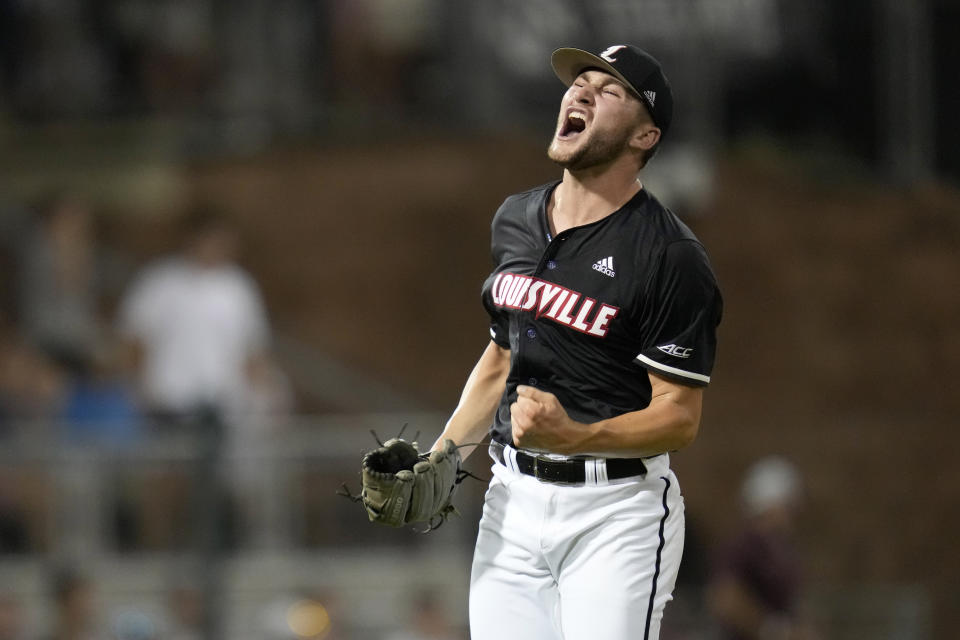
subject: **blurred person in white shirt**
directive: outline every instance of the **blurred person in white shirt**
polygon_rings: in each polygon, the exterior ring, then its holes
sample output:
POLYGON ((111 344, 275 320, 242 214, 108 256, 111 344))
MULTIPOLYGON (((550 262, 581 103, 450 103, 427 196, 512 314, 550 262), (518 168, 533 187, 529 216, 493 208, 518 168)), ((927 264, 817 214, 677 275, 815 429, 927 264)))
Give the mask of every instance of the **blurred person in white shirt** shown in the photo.
MULTIPOLYGON (((144 267, 120 302, 118 328, 137 379, 138 397, 152 426, 160 432, 187 430, 199 434, 214 434, 220 450, 228 454, 218 471, 229 490, 219 492, 204 509, 216 523, 219 544, 233 545, 243 533, 241 514, 250 509, 250 492, 243 489, 257 476, 251 459, 228 455, 232 451, 241 451, 274 432, 277 418, 288 413, 292 405, 288 381, 270 357, 270 328, 257 282, 236 262, 239 246, 239 232, 218 212, 209 208, 196 208, 187 218, 186 232, 181 250, 144 267)), ((189 543, 189 532, 195 530, 196 492, 189 475, 169 469, 141 478, 139 488, 130 489, 142 499, 142 507, 135 507, 137 532, 133 542, 154 549, 189 543)))
POLYGON ((182 251, 147 266, 138 276, 120 304, 119 331, 129 345, 138 374, 141 398, 148 412, 161 419, 191 418, 211 411, 221 418, 227 419, 267 412, 286 402, 281 375, 280 382, 269 354, 269 324, 259 289, 253 278, 236 263, 239 244, 238 232, 220 214, 209 209, 198 209, 189 216, 187 234, 182 251))

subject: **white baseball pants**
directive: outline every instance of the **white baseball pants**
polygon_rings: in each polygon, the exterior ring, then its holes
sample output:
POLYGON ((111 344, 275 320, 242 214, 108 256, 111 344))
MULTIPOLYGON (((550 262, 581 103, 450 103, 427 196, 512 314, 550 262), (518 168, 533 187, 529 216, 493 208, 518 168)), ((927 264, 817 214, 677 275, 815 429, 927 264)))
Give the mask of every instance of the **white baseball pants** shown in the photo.
POLYGON ((667 454, 649 460, 647 476, 585 486, 571 486, 545 483, 495 462, 481 520, 472 568, 469 609, 471 640, 657 640, 664 608, 671 599, 682 553, 684 534, 684 504, 676 478, 670 468, 667 454))

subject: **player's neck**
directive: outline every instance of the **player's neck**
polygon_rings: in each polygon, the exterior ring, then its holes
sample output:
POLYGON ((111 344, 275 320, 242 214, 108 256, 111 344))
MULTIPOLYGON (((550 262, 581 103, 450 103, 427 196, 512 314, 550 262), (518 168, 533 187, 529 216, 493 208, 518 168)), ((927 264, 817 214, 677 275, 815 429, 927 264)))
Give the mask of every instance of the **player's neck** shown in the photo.
POLYGON ((554 191, 548 209, 548 213, 553 233, 557 234, 567 229, 595 222, 615 212, 633 197, 642 187, 634 167, 612 167, 600 173, 564 171, 563 180, 554 191))

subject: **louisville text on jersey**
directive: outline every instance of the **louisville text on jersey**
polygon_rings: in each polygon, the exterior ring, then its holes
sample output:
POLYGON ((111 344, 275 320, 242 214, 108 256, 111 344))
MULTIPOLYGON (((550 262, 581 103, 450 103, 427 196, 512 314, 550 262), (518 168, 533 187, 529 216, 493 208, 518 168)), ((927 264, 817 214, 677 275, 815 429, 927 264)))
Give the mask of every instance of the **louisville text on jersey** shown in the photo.
POLYGON ((492 300, 498 307, 528 311, 535 310, 537 318, 544 317, 584 333, 604 338, 609 328, 609 324, 619 311, 618 307, 602 303, 564 287, 533 277, 508 273, 501 273, 496 276, 492 288, 492 300))

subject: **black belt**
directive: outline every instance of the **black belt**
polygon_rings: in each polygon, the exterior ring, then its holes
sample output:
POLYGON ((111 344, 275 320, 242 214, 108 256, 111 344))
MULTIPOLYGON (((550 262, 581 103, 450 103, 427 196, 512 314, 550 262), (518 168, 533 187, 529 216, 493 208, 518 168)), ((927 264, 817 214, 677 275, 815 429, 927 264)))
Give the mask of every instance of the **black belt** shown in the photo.
MULTIPOLYGON (((584 460, 556 460, 542 456, 532 455, 516 450, 516 466, 521 473, 532 476, 542 481, 551 483, 581 485, 585 484, 587 476, 584 460)), ((605 458, 606 478, 612 480, 646 475, 647 469, 641 458, 605 458)), ((504 445, 493 441, 490 446, 490 451, 495 460, 507 466, 504 457, 504 445)))

